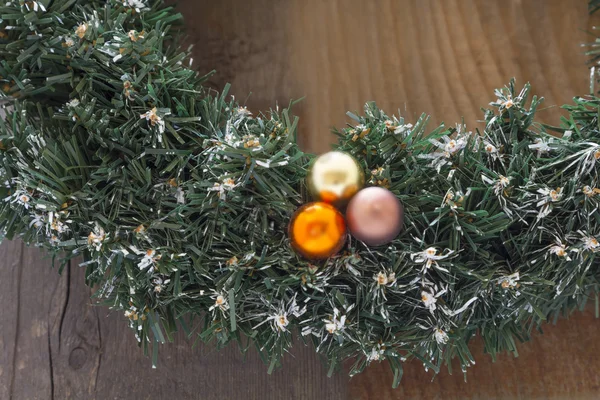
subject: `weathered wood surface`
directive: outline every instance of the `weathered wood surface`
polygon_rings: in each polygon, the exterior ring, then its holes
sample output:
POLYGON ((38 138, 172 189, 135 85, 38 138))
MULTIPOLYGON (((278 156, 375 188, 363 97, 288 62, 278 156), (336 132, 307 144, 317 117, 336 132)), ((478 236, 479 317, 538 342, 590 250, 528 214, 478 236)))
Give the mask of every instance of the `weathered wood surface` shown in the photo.
MULTIPOLYGON (((369 0, 255 0, 248 2, 236 0, 180 0, 180 7, 188 21, 189 43, 196 43, 195 64, 201 71, 220 70, 210 81, 216 88, 232 81, 237 98, 244 99, 253 111, 287 104, 290 98, 307 97, 294 111, 301 117, 300 134, 305 150, 325 151, 334 137, 325 134, 332 125, 343 126, 345 110, 360 110, 366 100, 375 100, 391 113, 400 108, 409 119, 425 111, 433 115, 433 123, 459 121, 462 116, 473 129, 481 115, 478 109, 493 99, 493 90, 515 76, 520 84, 530 80, 535 92, 546 97, 546 106, 559 105, 588 90, 585 60, 577 44, 587 40, 585 31, 592 23, 587 16, 585 0, 369 0)), ((82 269, 72 265, 59 276, 40 252, 15 241, 0 245, 0 399, 353 399, 600 399, 600 342, 596 336, 600 323, 590 310, 544 328, 545 333, 520 346, 518 359, 506 354, 493 364, 478 341, 472 348, 478 364, 469 370, 466 384, 461 373, 443 373, 434 379, 417 363, 408 363, 400 389, 392 390, 387 364, 373 365, 365 373, 350 380, 342 373, 327 379, 326 369, 309 348, 297 346, 282 368, 270 377, 254 351, 244 360, 235 347, 218 352, 201 346, 195 347, 182 336, 160 350, 159 369, 151 369, 149 359, 143 356, 122 315, 91 304, 82 269)), ((543 122, 557 123, 557 108, 542 111, 543 122)))

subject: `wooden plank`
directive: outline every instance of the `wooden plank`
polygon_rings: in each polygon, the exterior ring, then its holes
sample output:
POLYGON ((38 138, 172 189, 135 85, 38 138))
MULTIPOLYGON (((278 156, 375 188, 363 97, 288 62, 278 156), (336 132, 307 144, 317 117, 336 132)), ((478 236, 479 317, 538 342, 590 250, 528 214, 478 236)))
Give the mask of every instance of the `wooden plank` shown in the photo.
POLYGON ((106 311, 92 305, 90 298, 93 291, 84 284, 85 278, 85 269, 78 267, 77 263, 73 263, 62 272, 65 276, 64 285, 56 289, 63 293, 54 297, 60 301, 55 301, 48 314, 55 315, 54 322, 51 326, 50 337, 51 356, 53 369, 53 381, 54 395, 56 399, 66 399, 93 398, 95 394, 96 383, 101 360, 102 352, 100 326, 100 315, 106 311))
POLYGON ((51 267, 51 260, 36 248, 24 248, 21 241, 5 242, 0 248, 0 259, 2 263, 0 270, 0 300, 4 306, 0 319, 0 342, 2 350, 0 357, 0 398, 28 399, 73 398, 85 398, 93 395, 100 346, 98 342, 98 321, 96 309, 91 306, 89 288, 85 287, 83 271, 66 268, 61 276, 51 267))
MULTIPOLYGON (((17 304, 13 316, 16 333, 13 345, 12 377, 9 388, 11 398, 26 399, 47 399, 52 398, 53 392, 52 377, 53 369, 50 353, 50 325, 55 322, 50 319, 55 316, 55 310, 54 296, 64 291, 66 284, 65 279, 49 268, 49 260, 44 259, 38 248, 25 249, 19 256, 21 262, 12 264, 13 271, 17 276, 13 288, 8 288, 8 293, 12 292, 11 301, 17 304)), ((21 242, 3 244, 8 252, 21 242)), ((2 328, 2 336, 6 338, 3 323, 2 328)))
POLYGON ((0 319, 0 398, 5 399, 9 398, 13 381, 16 362, 17 333, 18 329, 20 312, 19 311, 19 299, 21 268, 22 262, 23 246, 21 242, 17 241, 13 242, 6 242, 0 246, 0 302, 1 306, 0 319))
POLYGON ((301 117, 300 139, 307 151, 324 152, 335 138, 325 134, 333 126, 344 126, 346 110, 361 110, 364 102, 375 99, 384 110, 397 114, 398 109, 412 121, 423 111, 432 115, 432 125, 443 121, 452 126, 463 117, 470 128, 482 127, 480 109, 494 99, 493 89, 507 84, 511 77, 516 77, 518 85, 531 82, 535 93, 547 98, 543 108, 554 107, 540 113, 541 121, 558 124, 560 111, 557 107, 588 91, 586 59, 579 44, 590 39, 585 31, 590 25, 585 1, 539 0, 518 1, 460 0, 334 0, 224 1, 188 0, 179 4, 189 23, 189 42, 195 44, 195 60, 199 71, 219 70, 210 82, 217 88, 230 81, 238 99, 244 100, 251 93, 248 104, 253 111, 288 103, 288 99, 307 97, 294 111, 301 117))

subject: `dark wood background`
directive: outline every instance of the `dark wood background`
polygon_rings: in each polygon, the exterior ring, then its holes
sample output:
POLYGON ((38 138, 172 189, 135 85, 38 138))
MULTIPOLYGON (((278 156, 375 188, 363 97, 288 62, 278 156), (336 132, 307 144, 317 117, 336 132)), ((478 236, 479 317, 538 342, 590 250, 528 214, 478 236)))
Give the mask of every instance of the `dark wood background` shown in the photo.
MULTIPOLYGON (((300 140, 306 151, 325 152, 334 136, 327 136, 328 128, 345 124, 345 110, 360 110, 364 101, 375 100, 390 112, 400 109, 409 120, 424 111, 432 114, 434 123, 459 121, 462 116, 471 128, 479 126, 480 108, 493 99, 493 88, 504 85, 513 75, 519 84, 531 82, 535 92, 546 97, 545 109, 540 114, 543 122, 558 123, 559 105, 588 90, 588 73, 579 43, 591 40, 586 32, 595 22, 587 16, 586 0, 251 0, 188 0, 179 2, 188 24, 188 43, 195 43, 195 65, 200 71, 219 70, 209 83, 217 88, 231 81, 234 93, 254 111, 287 104, 290 98, 307 97, 294 111, 301 117, 300 140)), ((254 351, 244 359, 233 346, 219 353, 201 346, 193 348, 183 335, 161 349, 158 368, 152 370, 150 360, 142 355, 122 315, 91 304, 82 269, 72 264, 60 277, 40 251, 16 241, 0 245, 0 399, 343 399, 600 399, 600 342, 597 331, 600 326, 591 309, 545 327, 545 335, 536 335, 533 341, 519 346, 519 358, 504 354, 493 364, 478 340, 472 348, 478 364, 469 370, 466 383, 461 373, 434 376, 415 361, 406 365, 401 388, 391 390, 391 375, 385 363, 372 365, 365 373, 350 380, 344 373, 326 378, 326 369, 310 348, 297 346, 284 363, 284 368, 269 375, 254 351)))

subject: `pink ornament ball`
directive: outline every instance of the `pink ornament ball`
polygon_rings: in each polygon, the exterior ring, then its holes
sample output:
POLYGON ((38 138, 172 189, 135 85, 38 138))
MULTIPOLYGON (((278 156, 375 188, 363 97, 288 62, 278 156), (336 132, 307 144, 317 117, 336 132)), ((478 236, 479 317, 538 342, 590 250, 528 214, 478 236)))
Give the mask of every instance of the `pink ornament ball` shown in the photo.
POLYGON ((346 211, 346 215, 348 227, 352 235, 357 239, 370 246, 380 246, 388 243, 398 236, 401 231, 403 223, 403 206, 395 195, 388 190, 381 187, 369 187, 360 191, 353 197, 348 206, 346 211))

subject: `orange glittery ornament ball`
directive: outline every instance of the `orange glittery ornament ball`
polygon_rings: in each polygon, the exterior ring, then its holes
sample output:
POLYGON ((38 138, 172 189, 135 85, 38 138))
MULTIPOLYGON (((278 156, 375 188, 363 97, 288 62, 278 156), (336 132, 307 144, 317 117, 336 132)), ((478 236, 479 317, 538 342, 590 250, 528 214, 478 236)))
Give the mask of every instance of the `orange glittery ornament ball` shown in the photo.
POLYGON ((288 229, 292 247, 303 256, 310 259, 325 259, 335 254, 341 249, 345 242, 346 238, 346 225, 343 216, 336 208, 329 204, 321 202, 314 202, 305 205, 298 209, 292 218, 288 229))

